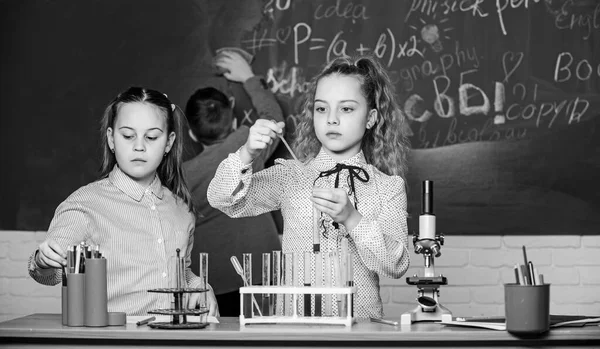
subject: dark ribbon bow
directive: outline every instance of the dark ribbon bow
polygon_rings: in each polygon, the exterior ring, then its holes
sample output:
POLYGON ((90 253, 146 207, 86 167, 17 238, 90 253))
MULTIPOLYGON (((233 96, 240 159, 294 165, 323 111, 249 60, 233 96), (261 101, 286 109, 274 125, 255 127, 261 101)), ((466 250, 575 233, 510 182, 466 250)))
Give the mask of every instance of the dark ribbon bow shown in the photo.
MULTIPOLYGON (((350 190, 349 189, 348 195, 354 195, 354 205, 356 209, 358 201, 355 191, 355 178, 364 183, 368 182, 370 178, 366 170, 361 167, 357 166, 343 164, 338 162, 335 167, 329 170, 324 171, 320 172, 319 176, 314 181, 314 185, 321 178, 330 176, 334 174, 336 175, 334 185, 335 189, 339 187, 339 182, 340 172, 345 169, 348 170, 347 182, 350 190)), ((338 229, 340 225, 336 222, 333 222, 334 228, 338 229)))

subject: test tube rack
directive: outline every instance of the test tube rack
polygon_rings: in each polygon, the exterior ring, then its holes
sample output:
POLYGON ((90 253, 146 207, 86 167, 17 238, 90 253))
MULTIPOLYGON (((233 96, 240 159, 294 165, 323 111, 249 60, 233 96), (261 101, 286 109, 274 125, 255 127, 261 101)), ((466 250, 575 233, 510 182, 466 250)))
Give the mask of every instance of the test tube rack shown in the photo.
POLYGON ((250 307, 253 316, 249 317, 244 316, 243 311, 240 317, 240 325, 255 324, 319 324, 342 325, 349 327, 357 321, 353 315, 352 300, 354 295, 357 291, 356 287, 318 287, 306 286, 302 287, 284 286, 248 286, 240 288, 240 309, 244 309, 244 294, 259 295, 269 294, 272 295, 292 295, 291 305, 292 315, 259 316, 254 312, 254 308, 250 307), (298 314, 300 296, 307 295, 343 295, 346 299, 347 309, 346 316, 302 316, 298 314))
POLYGON ((161 293, 173 293, 175 308, 165 309, 156 309, 148 312, 149 314, 166 315, 171 315, 171 322, 152 322, 147 325, 150 327, 160 329, 200 329, 205 327, 208 325, 207 318, 207 313, 210 311, 206 308, 194 309, 187 309, 183 304, 184 294, 189 293, 198 293, 207 292, 209 289, 199 288, 161 288, 148 290, 148 292, 161 293), (188 322, 187 317, 188 315, 201 317, 199 322, 188 322))

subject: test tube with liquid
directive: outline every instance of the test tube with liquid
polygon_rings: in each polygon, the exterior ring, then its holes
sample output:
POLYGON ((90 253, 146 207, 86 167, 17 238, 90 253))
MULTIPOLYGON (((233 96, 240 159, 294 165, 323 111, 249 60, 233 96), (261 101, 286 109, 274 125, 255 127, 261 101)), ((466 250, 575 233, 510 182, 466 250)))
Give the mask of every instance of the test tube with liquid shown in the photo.
MULTIPOLYGON (((252 253, 243 253, 243 274, 244 284, 247 286, 252 286, 252 253)), ((244 294, 244 309, 242 309, 245 318, 253 318, 253 294, 244 294)))
MULTIPOLYGON (((262 253, 262 286, 271 286, 271 253, 262 253)), ((264 316, 269 316, 272 314, 272 310, 271 295, 266 293, 261 296, 261 304, 262 312, 264 316)))
MULTIPOLYGON (((322 253, 318 252, 314 252, 315 264, 315 287, 322 287, 323 285, 322 257, 322 253)), ((315 308, 314 312, 315 316, 322 316, 322 294, 318 293, 315 296, 315 308)))
MULTIPOLYGON (((208 289, 208 253, 201 252, 203 253, 199 253, 199 276, 201 283, 200 288, 204 289, 208 289)), ((208 305, 207 304, 207 292, 202 292, 200 295, 199 305, 201 309, 207 309, 208 305)))
MULTIPOLYGON (((313 253, 308 251, 304 253, 304 287, 311 287, 311 281, 312 259, 313 253)), ((303 316, 308 317, 306 316, 311 316, 311 294, 304 294, 303 301, 303 316)))
MULTIPOLYGON (((353 260, 354 260, 352 252, 348 252, 348 259, 347 263, 348 265, 347 270, 347 274, 346 278, 347 282, 347 286, 352 287, 354 286, 353 270, 354 268, 353 264, 353 260)), ((354 317, 353 295, 351 295, 350 300, 351 303, 347 305, 347 309, 350 311, 351 309, 351 316, 354 317)))
MULTIPOLYGON (((282 252, 278 250, 272 252, 273 262, 272 266, 273 276, 273 286, 282 286, 281 281, 281 262, 282 252)), ((280 296, 281 295, 274 294, 272 298, 273 306, 273 310, 272 314, 277 316, 283 314, 282 305, 283 305, 283 301, 280 296)))

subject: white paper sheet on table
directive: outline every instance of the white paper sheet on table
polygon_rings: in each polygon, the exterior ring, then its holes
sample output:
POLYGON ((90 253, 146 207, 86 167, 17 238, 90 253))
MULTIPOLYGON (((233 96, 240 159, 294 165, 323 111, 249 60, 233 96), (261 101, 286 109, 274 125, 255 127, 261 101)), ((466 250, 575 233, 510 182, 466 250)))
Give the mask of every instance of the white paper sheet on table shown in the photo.
POLYGON ((490 322, 481 322, 475 321, 471 322, 467 321, 441 321, 442 324, 449 325, 468 327, 472 327, 483 328, 493 330, 497 330, 502 331, 506 330, 506 323, 490 322))

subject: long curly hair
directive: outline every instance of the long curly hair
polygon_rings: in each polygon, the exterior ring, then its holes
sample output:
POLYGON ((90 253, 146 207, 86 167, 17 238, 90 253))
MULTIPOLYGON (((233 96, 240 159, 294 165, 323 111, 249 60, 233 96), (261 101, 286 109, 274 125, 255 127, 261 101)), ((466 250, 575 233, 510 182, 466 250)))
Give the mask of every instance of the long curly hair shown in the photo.
POLYGON ((121 93, 109 103, 102 117, 100 130, 102 143, 102 161, 100 178, 106 178, 112 170, 117 162, 115 155, 111 152, 106 135, 109 127, 114 128, 120 107, 125 104, 136 102, 150 104, 157 108, 161 114, 165 116, 167 121, 167 134, 174 132, 176 136, 172 148, 162 160, 156 171, 162 183, 187 205, 190 212, 194 212, 190 193, 184 180, 182 167, 183 141, 184 126, 186 121, 182 111, 174 106, 165 94, 158 91, 139 87, 131 87, 121 93))
POLYGON ((376 109, 378 113, 378 118, 375 126, 366 130, 362 140, 361 148, 368 163, 373 165, 385 174, 392 175, 398 175, 405 179, 407 168, 407 158, 410 147, 408 121, 398 105, 394 88, 386 71, 375 57, 368 55, 352 57, 340 57, 325 65, 320 72, 311 80, 309 88, 306 94, 301 115, 293 145, 296 154, 301 161, 306 161, 316 157, 322 145, 317 138, 314 127, 314 102, 317 85, 322 78, 335 74, 355 77, 360 81, 362 92, 366 99, 370 109, 376 109))

